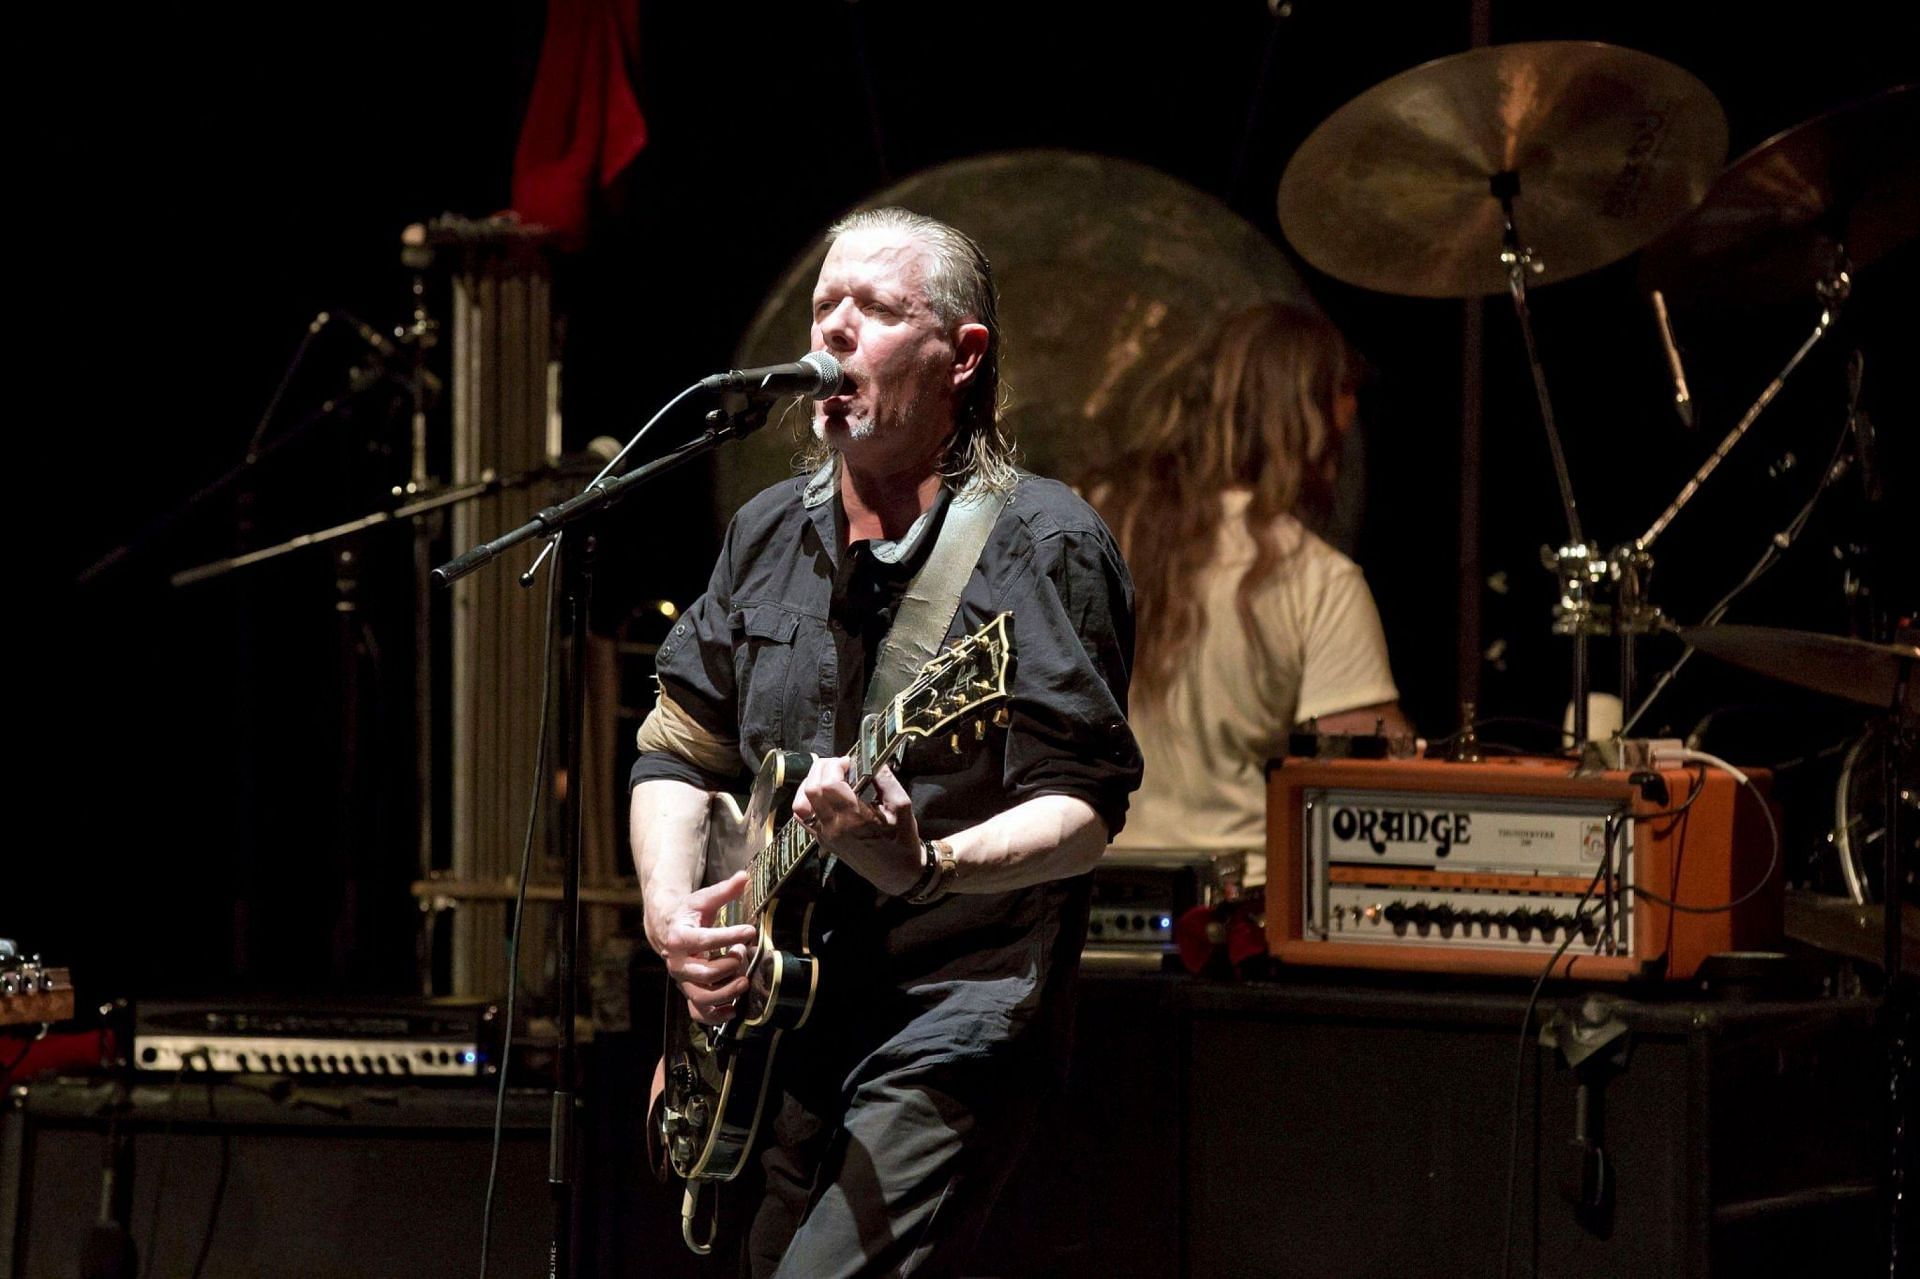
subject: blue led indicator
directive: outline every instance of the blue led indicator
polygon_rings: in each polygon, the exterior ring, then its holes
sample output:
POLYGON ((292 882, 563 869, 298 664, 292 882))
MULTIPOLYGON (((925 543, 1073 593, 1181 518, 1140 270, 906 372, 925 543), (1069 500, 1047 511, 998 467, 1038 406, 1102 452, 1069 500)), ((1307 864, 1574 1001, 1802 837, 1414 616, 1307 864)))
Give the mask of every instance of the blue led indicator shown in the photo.
POLYGON ((1161 916, 1159 920, 1159 927, 1163 929, 1167 929, 1171 927, 1171 918, 1167 916, 1161 916))

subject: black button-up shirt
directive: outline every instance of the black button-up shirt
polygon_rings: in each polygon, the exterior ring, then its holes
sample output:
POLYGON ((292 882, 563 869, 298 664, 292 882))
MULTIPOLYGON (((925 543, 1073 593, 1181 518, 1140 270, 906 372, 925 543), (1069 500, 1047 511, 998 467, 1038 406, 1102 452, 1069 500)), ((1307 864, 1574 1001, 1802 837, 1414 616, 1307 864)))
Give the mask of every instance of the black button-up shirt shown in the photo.
MULTIPOLYGON (((905 588, 931 548, 947 509, 946 494, 897 542, 859 542, 844 550, 836 471, 830 466, 763 491, 739 511, 730 527, 706 594, 677 622, 656 657, 662 690, 705 729, 740 742, 740 774, 722 778, 664 751, 641 755, 630 781, 671 778, 714 791, 739 788, 769 749, 845 754, 854 742, 875 657, 905 588)), ((1033 797, 1056 794, 1081 798, 1118 834, 1141 771, 1140 755, 1124 715, 1133 643, 1133 586, 1111 534, 1089 506, 1056 481, 1024 475, 998 520, 964 590, 948 642, 972 633, 1002 611, 1011 612, 1010 727, 962 734, 957 752, 949 742, 915 743, 897 771, 928 839, 950 834, 1033 797)), ((822 990, 858 1000, 864 1023, 885 1027, 866 1047, 893 1053, 974 1055, 1064 1028, 1057 995, 1074 973, 1085 932, 1089 892, 1086 875, 997 894, 960 893, 923 907, 879 894, 846 867, 836 870, 822 990)))

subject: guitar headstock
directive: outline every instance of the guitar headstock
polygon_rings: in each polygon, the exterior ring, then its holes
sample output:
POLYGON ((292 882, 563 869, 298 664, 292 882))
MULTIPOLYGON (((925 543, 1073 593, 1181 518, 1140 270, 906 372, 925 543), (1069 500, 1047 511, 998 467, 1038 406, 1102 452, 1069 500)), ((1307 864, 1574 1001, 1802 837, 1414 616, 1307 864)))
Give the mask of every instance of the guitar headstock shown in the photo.
POLYGON ((942 650, 924 666, 912 684, 895 698, 887 713, 888 727, 897 737, 931 737, 1007 699, 1007 681, 1012 651, 1007 625, 1011 614, 1003 612, 972 635, 942 650))
POLYGON ((68 969, 44 967, 38 956, 22 957, 9 941, 0 938, 0 1025, 32 1024, 65 1020, 74 1015, 74 993, 68 969))

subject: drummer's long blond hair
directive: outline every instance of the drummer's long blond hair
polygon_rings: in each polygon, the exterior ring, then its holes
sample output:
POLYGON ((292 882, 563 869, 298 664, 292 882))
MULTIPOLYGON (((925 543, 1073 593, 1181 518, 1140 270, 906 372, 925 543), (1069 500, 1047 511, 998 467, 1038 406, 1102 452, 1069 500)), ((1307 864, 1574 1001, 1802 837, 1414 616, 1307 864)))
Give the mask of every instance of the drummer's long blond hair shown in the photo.
POLYGON ((1119 540, 1137 588, 1137 634, 1133 694, 1143 702, 1163 701, 1187 652, 1208 623, 1196 582, 1216 551, 1224 488, 1251 489, 1244 520, 1258 551, 1236 587, 1239 621, 1259 648, 1251 600, 1255 590, 1281 570, 1294 547, 1283 547, 1274 527, 1277 516, 1292 514, 1310 528, 1322 528, 1332 509, 1334 466, 1338 456, 1335 399, 1358 384, 1358 364, 1338 331, 1321 315, 1290 303, 1271 302, 1222 318, 1153 377, 1131 407, 1127 449, 1086 487, 1119 540))

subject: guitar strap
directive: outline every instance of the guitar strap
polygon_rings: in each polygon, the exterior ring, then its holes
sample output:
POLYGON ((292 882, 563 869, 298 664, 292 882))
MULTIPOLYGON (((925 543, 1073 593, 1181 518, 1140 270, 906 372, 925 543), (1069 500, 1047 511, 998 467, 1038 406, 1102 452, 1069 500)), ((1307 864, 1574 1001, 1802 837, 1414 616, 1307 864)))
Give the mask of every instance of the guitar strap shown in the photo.
POLYGON ((958 610, 961 593, 1010 494, 968 487, 953 495, 934 546, 909 585, 879 651, 863 708, 868 715, 880 711, 912 681, 940 648, 958 610))

